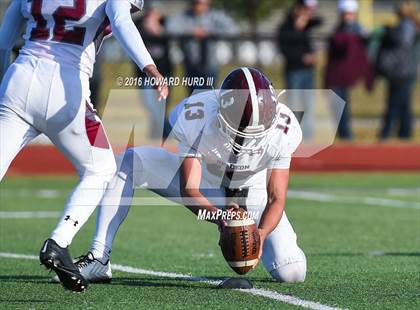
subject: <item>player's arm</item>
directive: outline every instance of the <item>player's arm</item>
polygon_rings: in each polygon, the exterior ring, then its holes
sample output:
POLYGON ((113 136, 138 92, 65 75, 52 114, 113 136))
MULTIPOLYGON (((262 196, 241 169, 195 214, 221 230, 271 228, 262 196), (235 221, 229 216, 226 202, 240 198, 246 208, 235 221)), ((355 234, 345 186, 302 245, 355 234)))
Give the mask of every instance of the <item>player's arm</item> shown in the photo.
POLYGON ((267 190, 268 201, 264 211, 261 217, 260 223, 258 228, 262 241, 276 228, 280 221, 285 207, 286 198, 288 186, 289 174, 289 169, 273 169, 268 172, 269 177, 268 181, 267 190))
POLYGON ((144 72, 150 77, 156 78, 157 81, 161 81, 157 87, 160 97, 159 99, 166 99, 168 95, 168 88, 164 81, 163 77, 156 67, 152 58, 145 45, 143 40, 132 19, 131 14, 132 3, 128 0, 108 0, 106 6, 106 13, 110 21, 113 33, 113 34, 122 46, 128 55, 137 65, 144 72))
MULTIPOLYGON (((260 237, 260 242, 259 259, 262 257, 264 242, 268 235, 276 228, 280 221, 284 211, 287 193, 289 176, 289 171, 288 167, 283 169, 271 169, 268 171, 267 192, 268 197, 266 206, 261 217, 258 229, 260 237)), ((258 261, 254 264, 253 268, 257 267, 258 261)))
MULTIPOLYGON (((195 157, 185 157, 182 161, 180 171, 180 188, 181 194, 185 202, 185 206, 195 214, 198 215, 200 209, 201 210, 212 213, 213 212, 217 212, 218 209, 211 204, 206 197, 202 195, 199 189, 202 175, 201 170, 201 162, 199 158, 195 157)), ((220 224, 217 221, 213 223, 220 224)))
POLYGON ((20 11, 20 0, 13 0, 6 11, 3 17, 3 22, 0 28, 0 80, 1 80, 10 62, 10 55, 15 43, 19 36, 21 32, 22 27, 24 23, 24 19, 20 11))

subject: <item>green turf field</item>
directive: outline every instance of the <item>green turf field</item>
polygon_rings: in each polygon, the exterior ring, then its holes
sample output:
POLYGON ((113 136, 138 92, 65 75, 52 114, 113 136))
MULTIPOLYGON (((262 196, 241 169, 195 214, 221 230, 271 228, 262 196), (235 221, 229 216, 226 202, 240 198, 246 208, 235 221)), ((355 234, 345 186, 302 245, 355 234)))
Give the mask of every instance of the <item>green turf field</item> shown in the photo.
MULTIPOLYGON (((296 309, 290 302, 312 301, 320 304, 303 303, 309 307, 323 309, 327 306, 351 309, 420 309, 420 176, 416 174, 296 174, 292 176, 287 211, 308 260, 307 282, 299 284, 280 284, 271 280, 261 266, 248 275, 257 289, 264 289, 263 293, 283 299, 293 295, 289 302, 255 295, 260 291, 245 292, 216 289, 213 283, 202 280, 178 278, 173 273, 216 280, 234 275, 223 259, 217 245, 218 234, 215 226, 198 221, 184 208, 176 206, 153 206, 133 207, 115 242, 112 263, 132 267, 131 273, 114 270, 114 279, 111 285, 92 285, 84 294, 74 294, 63 290, 61 286, 49 283, 50 277, 34 258, 43 242, 49 235, 57 222, 57 218, 35 218, 29 214, 29 218, 13 218, 25 211, 48 211, 47 215, 54 217, 54 211, 61 211, 67 194, 75 183, 74 178, 6 178, 0 187, 0 309, 56 309, 60 308, 95 309, 171 309, 175 308, 228 309, 296 309), (5 253, 32 255, 28 257, 13 257, 5 253), (164 272, 164 277, 152 274, 150 270, 164 272)), ((88 250, 94 227, 94 217, 76 237, 72 246, 72 255, 77 256, 88 250)), ((136 196, 151 195, 139 191, 136 196)), ((120 270, 127 267, 118 266, 120 270)))

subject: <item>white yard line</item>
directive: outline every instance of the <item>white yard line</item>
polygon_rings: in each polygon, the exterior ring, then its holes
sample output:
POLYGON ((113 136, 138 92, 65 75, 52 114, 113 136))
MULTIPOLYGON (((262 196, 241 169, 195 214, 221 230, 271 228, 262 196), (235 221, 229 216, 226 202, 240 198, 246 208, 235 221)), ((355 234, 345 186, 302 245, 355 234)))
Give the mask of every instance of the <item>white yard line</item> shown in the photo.
MULTIPOLYGON (((252 288, 254 289, 239 289, 238 291, 279 301, 289 304, 315 310, 342 310, 341 308, 333 307, 312 301, 304 300, 294 296, 282 294, 277 292, 264 289, 252 288)), ((198 282, 217 286, 222 280, 211 280, 200 277, 194 277, 190 275, 166 272, 155 271, 116 264, 112 264, 113 270, 115 270, 127 273, 149 275, 153 276, 177 279, 184 279, 188 281, 198 282)), ((12 253, 0 252, 0 257, 5 258, 21 259, 34 260, 38 260, 38 257, 33 255, 27 255, 12 253)))
POLYGON ((63 212, 49 211, 0 211, 0 219, 37 219, 54 218, 58 218, 61 214, 63 212))
POLYGON ((288 190, 288 198, 304 200, 323 202, 335 202, 345 204, 360 204, 377 206, 381 206, 401 208, 405 208, 420 209, 420 203, 393 199, 389 199, 373 197, 364 197, 346 196, 337 194, 331 194, 319 192, 306 191, 294 190, 288 190))
MULTIPOLYGON (((288 198, 301 200, 323 202, 345 204, 357 204, 398 208, 420 209, 420 203, 401 200, 375 197, 366 197, 360 196, 360 197, 345 195, 302 190, 294 190, 290 189, 288 192, 288 198)), ((61 212, 55 211, 0 211, 0 219, 37 219, 56 218, 60 217, 61 212)), ((161 199, 160 197, 136 197, 132 200, 126 202, 139 206, 149 205, 147 206, 157 205, 166 206, 177 205, 176 203, 161 199)), ((219 204, 223 204, 222 200, 219 204)))
MULTIPOLYGON (((335 202, 347 204, 360 204, 391 207, 402 208, 409 208, 420 209, 420 202, 413 202, 396 199, 381 198, 375 197, 357 197, 351 194, 333 194, 320 191, 298 190, 288 189, 288 196, 289 198, 313 201, 328 202, 335 202)), ((0 196, 11 197, 31 197, 49 199, 54 199, 69 194, 65 191, 50 189, 35 190, 13 189, 2 189, 0 192, 0 196)), ((126 200, 134 205, 169 205, 177 205, 177 203, 162 199, 158 196, 154 197, 133 197, 133 199, 126 200)), ((385 190, 387 194, 399 196, 412 195, 420 195, 420 188, 412 188, 408 189, 398 188, 390 188, 385 190)), ((27 218, 25 215, 21 216, 18 214, 14 217, 11 212, 10 218, 27 218)), ((0 218, 9 218, 7 214, 3 216, 0 211, 0 218)), ((34 217, 41 218, 46 218, 49 216, 39 216, 35 215, 34 217)), ((59 217, 51 215, 51 217, 59 217)))
POLYGON ((51 199, 55 199, 64 196, 68 194, 68 191, 63 190, 49 189, 40 189, 36 190, 32 189, 33 190, 27 189, 1 189, 0 192, 0 196, 7 197, 25 197, 36 198, 51 199))
POLYGON ((420 197, 420 188, 389 188, 387 191, 388 194, 398 196, 415 195, 418 197, 420 197))

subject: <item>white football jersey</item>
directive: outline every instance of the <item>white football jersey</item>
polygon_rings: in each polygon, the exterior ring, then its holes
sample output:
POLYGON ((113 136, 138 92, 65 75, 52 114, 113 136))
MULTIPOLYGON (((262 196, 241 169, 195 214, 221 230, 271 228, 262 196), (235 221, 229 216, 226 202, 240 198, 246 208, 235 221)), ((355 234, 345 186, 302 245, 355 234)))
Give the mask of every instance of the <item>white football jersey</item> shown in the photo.
POLYGON ((276 128, 269 132, 267 143, 255 152, 243 152, 236 155, 232 152, 232 147, 220 131, 217 115, 219 105, 218 98, 218 92, 211 90, 194 95, 185 99, 175 107, 170 116, 170 122, 173 128, 172 133, 179 142, 179 156, 184 157, 196 157, 202 159, 203 167, 203 177, 207 177, 222 185, 238 188, 250 186, 258 182, 265 181, 266 169, 289 169, 291 158, 301 141, 302 135, 300 125, 292 111, 285 104, 278 103, 277 111, 278 115, 276 128))
MULTIPOLYGON (((92 75, 96 54, 104 38, 112 33, 105 10, 106 0, 21 0, 21 10, 22 14, 27 20, 27 25, 24 37, 25 43, 21 50, 21 54, 31 55, 53 59, 57 62, 74 66, 91 76, 92 75)), ((143 0, 128 0, 140 10, 143 6, 143 0)))

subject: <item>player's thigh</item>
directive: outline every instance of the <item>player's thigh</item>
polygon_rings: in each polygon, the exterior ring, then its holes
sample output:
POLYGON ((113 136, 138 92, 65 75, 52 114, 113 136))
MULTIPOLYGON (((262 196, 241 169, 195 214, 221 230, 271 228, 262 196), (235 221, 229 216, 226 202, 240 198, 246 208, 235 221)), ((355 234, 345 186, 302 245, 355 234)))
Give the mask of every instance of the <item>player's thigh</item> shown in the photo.
POLYGON ((105 132, 102 122, 89 102, 89 81, 85 76, 77 71, 61 69, 57 73, 53 82, 48 108, 47 125, 48 127, 46 133, 53 143, 71 160, 79 175, 112 176, 116 170, 115 160, 112 149, 105 132))
POLYGON ((144 146, 143 146, 130 149, 123 154, 119 156, 118 162, 119 170, 124 169, 125 172, 132 170, 133 185, 137 188, 146 188, 156 193, 161 196, 177 202, 181 202, 181 198, 179 180, 179 169, 181 162, 177 154, 172 153, 160 147, 144 146))
POLYGON ((40 133, 15 113, 15 112, 0 104, 0 180, 2 179, 12 161, 22 148, 40 133))
MULTIPOLYGON (((177 154, 170 152, 163 148, 148 146, 142 146, 129 149, 124 153, 118 156, 117 161, 118 171, 127 176, 132 177, 133 181, 134 187, 148 189, 163 197, 177 203, 184 204, 186 201, 182 198, 180 190, 180 174, 179 170, 182 162, 177 154)), ((204 188, 199 188, 203 195, 216 205, 220 205, 220 201, 223 200, 222 204, 224 207, 225 194, 223 189, 211 188, 209 185, 204 188)), ((202 180, 202 185, 208 184, 207 180, 202 180)))
POLYGON ((103 129, 102 123, 99 119, 93 120, 88 124, 85 118, 85 110, 81 109, 82 112, 66 127, 60 130, 49 129, 48 135, 52 141, 74 165, 77 171, 80 176, 90 175, 103 176, 112 176, 116 171, 116 166, 113 152, 103 129))

